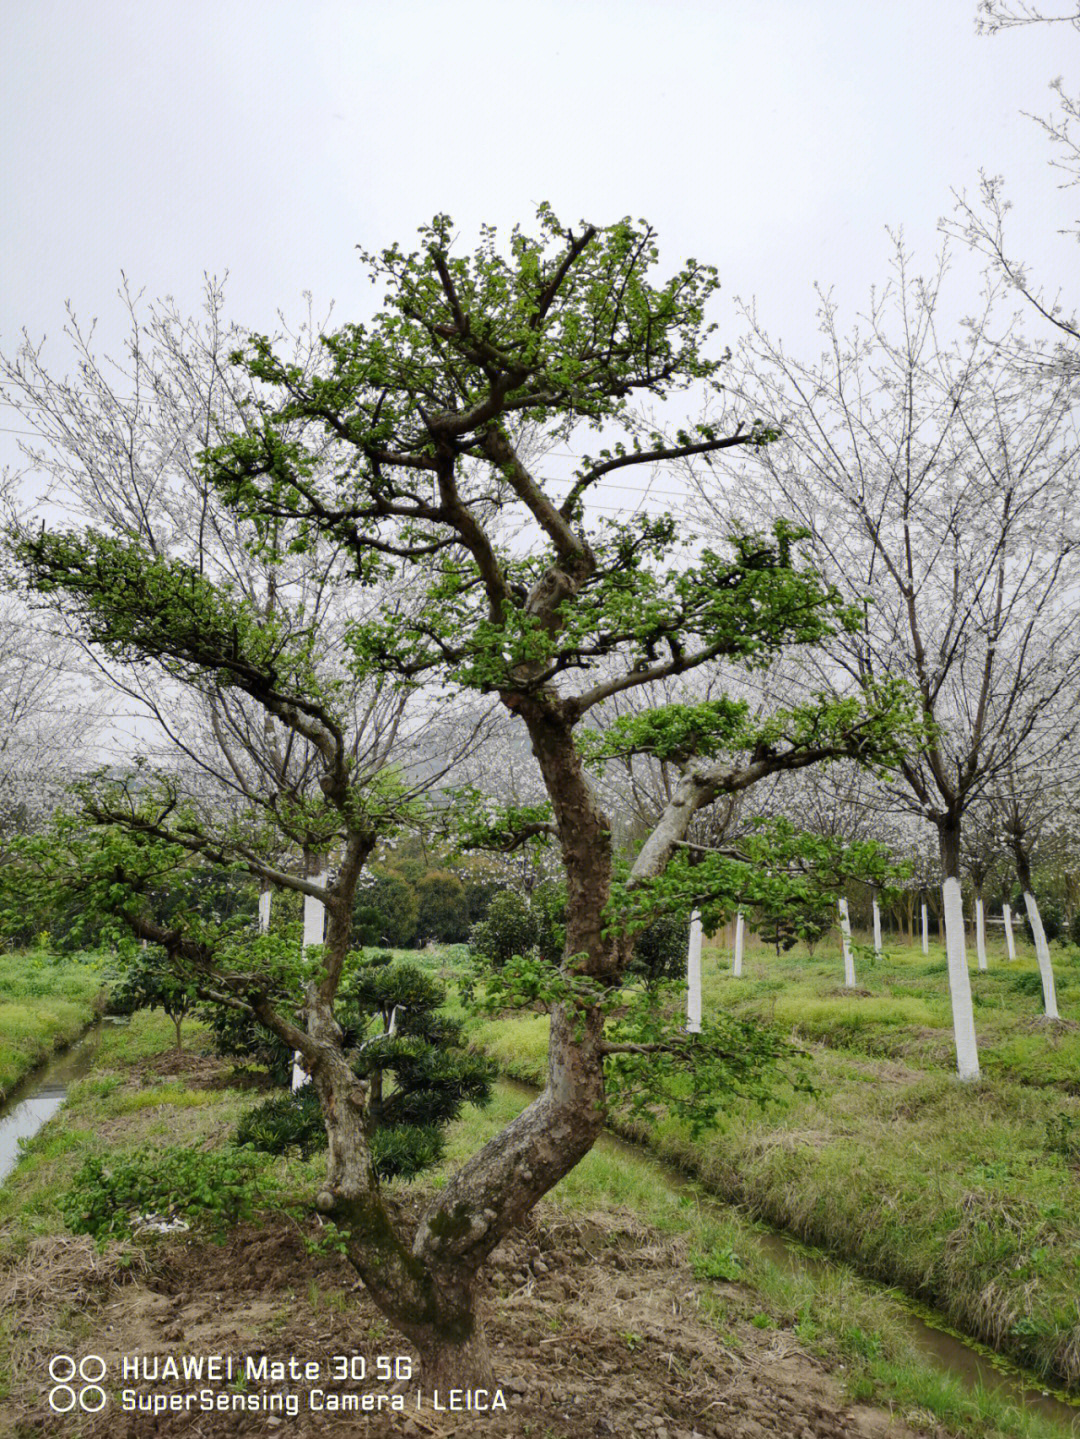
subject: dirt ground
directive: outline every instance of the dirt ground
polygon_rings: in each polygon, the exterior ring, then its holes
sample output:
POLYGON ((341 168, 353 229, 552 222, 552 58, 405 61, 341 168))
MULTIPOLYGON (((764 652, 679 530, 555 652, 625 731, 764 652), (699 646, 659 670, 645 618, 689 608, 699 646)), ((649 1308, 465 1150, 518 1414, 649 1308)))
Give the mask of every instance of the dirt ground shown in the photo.
MULTIPOLYGON (((239 1230, 223 1246, 181 1235, 99 1254, 87 1238, 53 1237, 36 1241, 26 1258, 0 1276, 0 1304, 11 1341, 11 1389, 0 1429, 5 1438, 134 1439, 144 1436, 389 1436, 428 1439, 589 1439, 913 1439, 914 1431, 876 1409, 846 1404, 838 1384, 785 1332, 742 1325, 719 1333, 699 1311, 699 1287, 679 1246, 645 1229, 628 1213, 570 1220, 555 1209, 540 1208, 531 1227, 494 1254, 484 1304, 504 1408, 489 1412, 436 1410, 429 1390, 416 1408, 418 1377, 398 1384, 405 1412, 332 1412, 335 1396, 392 1395, 395 1386, 374 1377, 377 1356, 409 1353, 369 1303, 354 1273, 340 1257, 312 1257, 300 1229, 287 1224, 239 1230), (294 1394, 299 1411, 125 1413, 122 1408, 121 1355, 259 1356, 319 1364, 319 1379, 247 1383, 248 1399, 279 1391, 294 1394), (58 1415, 49 1409, 50 1378, 49 1365, 57 1354, 98 1355, 109 1365, 102 1412, 58 1415), (370 1370, 363 1381, 331 1379, 332 1355, 363 1354, 370 1370)), ((145 1398, 210 1390, 233 1403, 234 1385, 139 1378, 125 1383, 145 1398)))

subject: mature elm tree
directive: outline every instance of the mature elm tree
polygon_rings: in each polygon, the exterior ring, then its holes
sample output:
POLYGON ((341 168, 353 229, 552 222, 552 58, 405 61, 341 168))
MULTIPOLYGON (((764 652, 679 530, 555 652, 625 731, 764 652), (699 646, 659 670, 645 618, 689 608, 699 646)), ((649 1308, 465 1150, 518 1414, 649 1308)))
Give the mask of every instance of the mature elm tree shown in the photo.
MULTIPOLYGON (((515 229, 504 252, 488 228, 474 254, 454 254, 451 221, 438 216, 410 254, 395 246, 364 261, 384 292, 374 319, 324 335, 325 361, 313 370, 278 359, 269 339, 255 339, 236 360, 255 384, 244 427, 205 454, 205 475, 238 522, 251 527, 264 561, 320 540, 339 547, 359 593, 389 597, 358 610, 342 631, 342 654, 364 683, 394 691, 492 695, 527 732, 550 802, 520 814, 463 814, 474 839, 550 829, 559 848, 567 890, 563 962, 505 966, 498 979, 508 994, 539 996, 551 1006, 550 1072, 545 1092, 445 1183, 410 1234, 386 1204, 370 1159, 368 1082, 350 1064, 333 1006, 346 966, 353 893, 378 830, 398 821, 390 778, 358 782, 328 685, 320 683, 298 637, 184 566, 88 533, 27 533, 18 550, 32 586, 51 595, 115 656, 146 659, 247 695, 321 756, 321 801, 344 859, 321 893, 327 908, 326 939, 296 1023, 257 981, 230 971, 218 989, 301 1052, 323 1107, 330 1149, 317 1206, 349 1234, 348 1252, 376 1304, 419 1348, 429 1383, 481 1381, 491 1373, 474 1283, 487 1254, 588 1151, 603 1127, 609 1082, 654 1087, 684 1067, 698 1082, 668 1093, 703 1123, 732 1086, 759 1087, 782 1046, 769 1034, 721 1017, 693 1036, 659 1027, 656 1010, 620 988, 633 954, 633 932, 658 912, 718 911, 752 892, 759 870, 775 889, 784 867, 695 852, 684 843, 692 818, 719 797, 744 791, 767 776, 848 755, 870 764, 895 763, 916 738, 914 711, 893 684, 754 717, 742 702, 668 703, 603 724, 604 701, 724 661, 759 666, 790 645, 811 646, 859 618, 795 553, 801 533, 783 521, 712 550, 679 533, 671 517, 599 522, 589 508, 607 476, 771 439, 753 422, 724 434, 710 423, 668 433, 634 415, 635 397, 658 404, 678 390, 715 388, 721 360, 706 358, 706 305, 718 285, 714 269, 691 260, 664 283, 649 279, 658 257, 653 230, 641 222, 565 229, 545 205, 533 237, 515 229), (616 752, 661 755, 677 768, 679 782, 628 872, 622 874, 578 737, 588 730, 596 763, 616 752), (565 445, 587 430, 603 431, 599 453, 582 456, 569 480, 547 480, 530 460, 540 441, 565 445)), ((98 818, 148 842, 196 850, 205 842, 175 812, 98 805, 98 818)))

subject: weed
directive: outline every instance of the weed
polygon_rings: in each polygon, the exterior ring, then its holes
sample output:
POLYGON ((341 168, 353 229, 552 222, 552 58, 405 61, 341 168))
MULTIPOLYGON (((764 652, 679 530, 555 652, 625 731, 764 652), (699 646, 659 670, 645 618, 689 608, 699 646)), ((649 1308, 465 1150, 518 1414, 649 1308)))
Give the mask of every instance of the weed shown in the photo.
POLYGON ((742 1272, 742 1262, 729 1245, 704 1254, 696 1253, 691 1256, 691 1261, 697 1277, 731 1282, 740 1279, 742 1272))
POLYGON ((88 1233, 99 1239, 131 1235, 133 1217, 138 1213, 200 1220, 216 1235, 244 1219, 251 1219, 272 1188, 265 1158, 250 1150, 228 1148, 209 1152, 193 1149, 141 1150, 129 1155, 88 1156, 75 1176, 71 1189, 62 1202, 63 1217, 74 1233, 88 1233))
POLYGON ((1080 1116, 1064 1111, 1060 1111, 1046 1118, 1046 1148, 1052 1152, 1059 1154, 1072 1161, 1080 1161, 1080 1116))

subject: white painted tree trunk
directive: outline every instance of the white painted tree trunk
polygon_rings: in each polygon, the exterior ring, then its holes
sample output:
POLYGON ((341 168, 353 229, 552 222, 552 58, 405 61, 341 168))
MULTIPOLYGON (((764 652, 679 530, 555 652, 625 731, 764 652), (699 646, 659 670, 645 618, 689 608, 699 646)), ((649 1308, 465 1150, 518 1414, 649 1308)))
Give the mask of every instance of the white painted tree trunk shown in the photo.
POLYGON ((842 943, 842 948, 844 967, 844 986, 851 988, 856 987, 856 978, 851 940, 851 934, 849 914, 846 898, 839 898, 838 903, 842 943))
POLYGON ((268 886, 260 890, 258 906, 258 918, 259 932, 263 934, 269 933, 271 912, 272 890, 268 886))
POLYGON ((740 910, 736 917, 733 963, 732 974, 736 977, 741 977, 743 969, 744 925, 744 916, 740 910))
POLYGON ((880 959, 882 955, 882 944, 881 921, 880 909, 875 898, 872 902, 873 920, 873 938, 875 958, 880 959))
POLYGON ((985 917, 982 896, 977 896, 975 902, 976 924, 976 940, 978 967, 980 971, 987 971, 988 967, 985 937, 985 917))
POLYGON ((926 903, 924 901, 921 906, 921 937, 922 951, 924 955, 928 955, 928 912, 926 903))
MULTIPOLYGON (((325 935, 325 908, 322 901, 313 896, 305 895, 303 910, 303 937, 302 942, 305 953, 308 946, 323 943, 325 935)), ((326 877, 325 873, 317 873, 311 877, 316 884, 325 884, 326 877)))
POLYGON ((691 913, 687 969, 687 1033, 700 1033, 702 1020, 702 975, 701 968, 702 926, 699 912, 695 910, 691 913))
POLYGON ((1032 930, 1043 991, 1045 1016, 1050 1019, 1060 1019, 1057 1007, 1055 984, 1048 943, 1036 900, 1032 893, 1025 891, 1024 896, 1026 910, 1032 930))
POLYGON ((1007 904, 1003 904, 1003 916, 1008 959, 1013 962, 1016 957, 1015 942, 1013 933, 1011 907, 1007 904))
POLYGON ((977 1080, 980 1074, 969 975, 967 966, 962 898, 959 880, 955 877, 949 877, 943 883, 943 902, 946 936, 946 949, 956 1048, 958 1077, 964 1081, 977 1080))
MULTIPOLYGON (((325 908, 322 901, 313 896, 304 895, 302 948, 305 955, 309 945, 323 944, 325 936, 325 908)), ((294 1055, 292 1078, 292 1090, 295 1091, 310 1081, 310 1076, 300 1063, 301 1056, 298 1050, 294 1055)), ((321 885, 325 883, 327 877, 325 871, 311 875, 314 882, 321 885)))

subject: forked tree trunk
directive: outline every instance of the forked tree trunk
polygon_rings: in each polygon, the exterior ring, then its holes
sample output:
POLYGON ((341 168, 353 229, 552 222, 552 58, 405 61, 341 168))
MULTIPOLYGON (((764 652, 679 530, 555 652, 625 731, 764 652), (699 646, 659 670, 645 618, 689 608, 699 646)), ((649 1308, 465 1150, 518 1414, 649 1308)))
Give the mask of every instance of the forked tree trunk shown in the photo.
MULTIPOLYGON (((543 1093, 448 1180, 429 1206, 410 1241, 380 1199, 363 1128, 366 1094, 340 1052, 315 1056, 313 1070, 330 1138, 326 1189, 316 1203, 351 1235, 347 1253, 381 1311, 414 1343, 421 1354, 425 1387, 490 1387, 491 1364, 476 1296, 476 1275, 492 1250, 592 1148, 605 1122, 604 1051, 605 1013, 601 1005, 569 1003, 552 1008, 547 1085, 543 1093)), ((628 947, 605 935, 605 911, 611 887, 610 823, 598 808, 571 737, 572 726, 549 695, 519 700, 552 801, 567 881, 566 960, 570 974, 597 981, 602 988, 617 980, 629 955, 628 947)), ((315 1026, 330 1034, 334 1017, 311 986, 308 1001, 308 1050, 314 1048, 315 1026)), ((347 914, 331 910, 328 952, 347 940, 347 914)))
POLYGON ((947 819, 938 825, 941 862, 943 875, 943 912, 945 921, 947 962, 958 1076, 963 1081, 977 1080, 980 1074, 969 973, 967 967, 962 898, 959 875, 960 861, 960 828, 958 819, 947 819))

